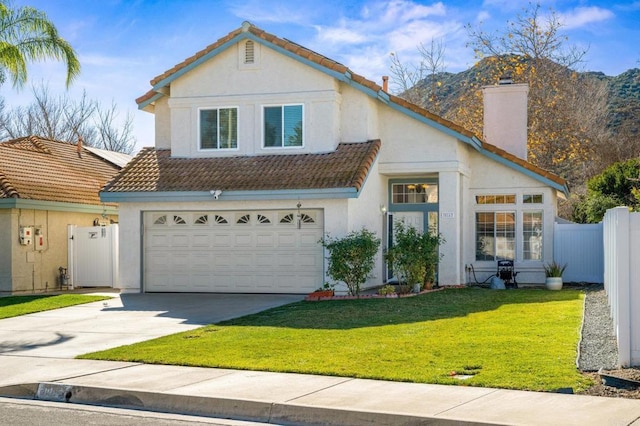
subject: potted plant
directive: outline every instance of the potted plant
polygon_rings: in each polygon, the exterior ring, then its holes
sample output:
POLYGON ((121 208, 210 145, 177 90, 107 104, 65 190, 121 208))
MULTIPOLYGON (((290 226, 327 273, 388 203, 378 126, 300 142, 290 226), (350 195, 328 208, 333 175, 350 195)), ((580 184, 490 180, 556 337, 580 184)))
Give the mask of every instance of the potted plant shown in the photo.
POLYGON ((545 282, 547 289, 552 290, 561 290, 563 286, 562 276, 568 264, 560 265, 554 261, 544 266, 546 279, 545 282))
POLYGON ((335 285, 328 282, 325 282, 323 286, 318 288, 314 292, 310 293, 307 297, 308 300, 315 299, 328 298, 333 297, 335 293, 334 291, 335 285))

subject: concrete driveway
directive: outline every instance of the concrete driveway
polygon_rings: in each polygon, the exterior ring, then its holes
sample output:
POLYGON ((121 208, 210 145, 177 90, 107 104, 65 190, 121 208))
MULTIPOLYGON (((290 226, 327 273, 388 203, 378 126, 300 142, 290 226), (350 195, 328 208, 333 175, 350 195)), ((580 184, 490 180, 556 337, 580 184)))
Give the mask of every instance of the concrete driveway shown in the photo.
POLYGON ((111 300, 92 303, 0 320, 0 356, 71 358, 81 354, 126 345, 196 328, 205 325, 257 312, 301 300, 304 296, 294 295, 248 295, 226 294, 114 294, 111 300))

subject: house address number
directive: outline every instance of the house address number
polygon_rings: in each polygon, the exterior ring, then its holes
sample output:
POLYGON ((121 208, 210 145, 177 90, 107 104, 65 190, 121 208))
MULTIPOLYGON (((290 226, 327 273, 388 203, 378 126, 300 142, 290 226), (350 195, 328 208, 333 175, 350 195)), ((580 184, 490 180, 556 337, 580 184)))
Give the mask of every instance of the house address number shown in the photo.
POLYGON ((454 212, 441 212, 440 215, 441 218, 454 218, 455 216, 454 212))

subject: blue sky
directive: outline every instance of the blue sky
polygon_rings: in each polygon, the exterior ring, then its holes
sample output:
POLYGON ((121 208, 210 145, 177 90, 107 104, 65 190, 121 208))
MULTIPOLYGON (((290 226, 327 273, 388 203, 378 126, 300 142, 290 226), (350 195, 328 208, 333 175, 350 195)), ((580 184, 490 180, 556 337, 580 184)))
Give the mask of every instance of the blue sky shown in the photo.
MULTIPOLYGON (((82 74, 69 90, 70 96, 77 96, 85 90, 90 98, 99 100, 106 106, 116 103, 123 117, 128 111, 133 114, 137 148, 154 145, 153 115, 138 110, 134 100, 150 88, 149 80, 238 27, 246 20, 275 35, 292 40, 344 64, 355 72, 377 82, 389 73, 390 53, 395 51, 405 63, 417 57, 417 46, 421 43, 429 44, 433 38, 445 44, 446 71, 457 72, 468 68, 475 63, 472 50, 466 47, 468 39, 465 25, 483 22, 483 28, 490 30, 506 28, 506 22, 522 11, 529 1, 515 0, 454 1, 375 0, 324 1, 290 0, 224 0, 220 1, 188 0, 13 0, 14 6, 30 5, 44 11, 76 50, 82 65, 82 74)), ((640 0, 621 1, 541 0, 542 10, 546 13, 551 6, 560 16, 569 42, 588 49, 584 69, 616 76, 628 69, 640 67, 640 0)), ((10 84, 1 85, 0 94, 9 106, 29 103, 31 84, 47 83, 53 93, 64 91, 64 66, 48 62, 30 66, 27 86, 20 91, 13 90, 10 84)))

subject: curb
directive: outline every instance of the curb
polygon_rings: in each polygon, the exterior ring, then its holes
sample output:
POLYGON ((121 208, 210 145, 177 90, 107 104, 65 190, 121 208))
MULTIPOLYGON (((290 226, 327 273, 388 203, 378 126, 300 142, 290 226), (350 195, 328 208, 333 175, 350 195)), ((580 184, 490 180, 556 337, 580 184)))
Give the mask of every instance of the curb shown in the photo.
POLYGON ((405 415, 382 411, 378 412, 349 410, 318 406, 298 405, 291 403, 281 403, 213 397, 203 397, 132 390, 71 385, 45 382, 14 385, 0 388, 0 396, 64 403, 72 403, 177 414, 250 421, 283 425, 334 425, 338 426, 405 425, 441 425, 478 426, 493 425, 490 423, 440 418, 405 415))

